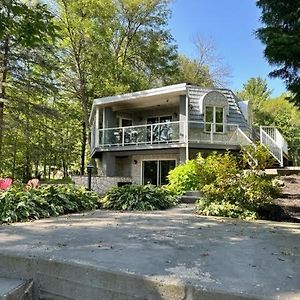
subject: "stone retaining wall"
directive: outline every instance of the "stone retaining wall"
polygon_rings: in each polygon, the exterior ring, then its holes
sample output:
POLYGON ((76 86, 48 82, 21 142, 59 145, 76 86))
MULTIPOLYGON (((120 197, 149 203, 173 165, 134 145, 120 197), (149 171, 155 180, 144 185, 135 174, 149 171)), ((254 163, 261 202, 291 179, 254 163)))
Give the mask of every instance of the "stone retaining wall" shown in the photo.
MULTIPOLYGON (((130 177, 114 177, 96 176, 92 176, 91 186, 93 191, 97 192, 102 194, 103 193, 107 192, 111 187, 116 186, 121 182, 132 182, 132 178, 130 177)), ((72 179, 75 184, 75 186, 83 186, 87 187, 87 184, 88 180, 87 176, 72 176, 72 179)))

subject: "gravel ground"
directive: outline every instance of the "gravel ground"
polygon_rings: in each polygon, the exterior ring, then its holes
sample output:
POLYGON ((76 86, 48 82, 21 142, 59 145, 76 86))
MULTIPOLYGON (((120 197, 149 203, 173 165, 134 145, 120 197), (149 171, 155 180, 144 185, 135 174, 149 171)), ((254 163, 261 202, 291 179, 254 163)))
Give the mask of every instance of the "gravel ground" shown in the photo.
POLYGON ((281 197, 276 200, 275 203, 279 205, 288 213, 294 218, 299 219, 300 221, 300 176, 298 175, 290 175, 288 176, 284 176, 280 178, 284 183, 285 184, 282 191, 283 192, 281 197))

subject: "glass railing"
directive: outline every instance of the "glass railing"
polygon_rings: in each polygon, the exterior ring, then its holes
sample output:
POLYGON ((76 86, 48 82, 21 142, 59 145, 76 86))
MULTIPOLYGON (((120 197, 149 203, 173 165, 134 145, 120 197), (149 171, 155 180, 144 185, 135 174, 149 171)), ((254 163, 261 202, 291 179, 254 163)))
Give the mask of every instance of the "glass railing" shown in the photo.
POLYGON ((219 144, 228 145, 226 144, 233 145, 240 145, 239 140, 237 137, 237 129, 240 127, 236 124, 218 123, 191 122, 189 124, 189 142, 192 143, 219 144))
MULTIPOLYGON (((178 122, 168 122, 134 126, 99 129, 99 146, 102 147, 124 146, 133 145, 146 145, 172 143, 186 143, 186 131, 185 129, 186 123, 177 121, 178 122)), ((212 144, 235 145, 240 145, 242 140, 243 140, 240 133, 241 130, 238 131, 239 126, 235 124, 198 122, 190 121, 188 131, 189 143, 212 144)), ((244 134, 249 135, 246 131, 244 134)))
POLYGON ((184 131, 182 122, 164 122, 166 123, 161 123, 133 126, 112 128, 100 129, 99 132, 99 145, 108 147, 115 146, 139 145, 146 144, 172 143, 177 142, 184 142, 184 131))

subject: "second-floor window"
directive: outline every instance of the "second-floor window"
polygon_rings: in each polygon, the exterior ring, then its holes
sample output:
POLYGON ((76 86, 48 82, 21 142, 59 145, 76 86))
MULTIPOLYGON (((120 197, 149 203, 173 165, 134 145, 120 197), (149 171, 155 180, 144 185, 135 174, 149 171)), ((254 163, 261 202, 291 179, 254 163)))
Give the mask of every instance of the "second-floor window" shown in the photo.
POLYGON ((208 132, 213 132, 220 133, 224 132, 224 109, 223 107, 211 106, 206 106, 205 109, 205 130, 208 132))

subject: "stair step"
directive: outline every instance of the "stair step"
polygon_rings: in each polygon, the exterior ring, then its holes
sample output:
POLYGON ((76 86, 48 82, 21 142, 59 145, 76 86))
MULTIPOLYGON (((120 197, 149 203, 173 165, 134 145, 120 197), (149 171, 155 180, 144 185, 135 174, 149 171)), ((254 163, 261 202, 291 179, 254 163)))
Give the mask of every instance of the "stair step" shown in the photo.
POLYGON ((194 196, 199 198, 201 196, 201 192, 197 190, 193 191, 187 191, 185 194, 185 196, 194 196))
POLYGON ((23 280, 17 279, 1 278, 0 276, 0 300, 32 300, 33 298, 32 291, 33 293, 33 285, 31 280, 30 282, 23 280))
POLYGON ((198 201, 199 197, 200 196, 190 196, 184 195, 180 197, 180 202, 183 203, 195 203, 197 199, 198 201))

